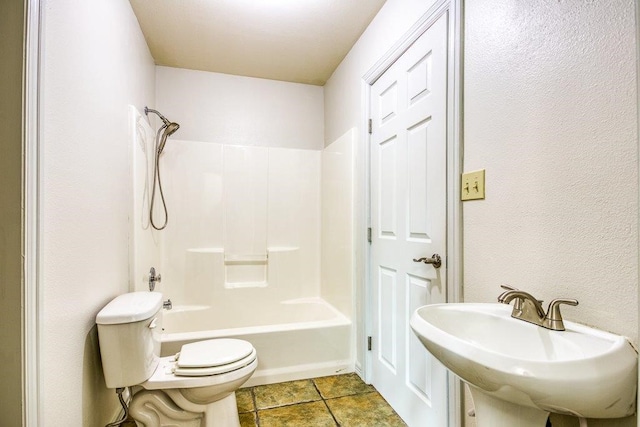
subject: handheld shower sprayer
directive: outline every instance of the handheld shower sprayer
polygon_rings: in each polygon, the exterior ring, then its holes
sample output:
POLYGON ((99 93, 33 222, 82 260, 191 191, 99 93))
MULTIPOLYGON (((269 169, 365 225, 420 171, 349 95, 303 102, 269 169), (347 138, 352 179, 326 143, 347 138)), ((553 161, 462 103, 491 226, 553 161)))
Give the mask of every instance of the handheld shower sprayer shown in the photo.
POLYGON ((174 134, 179 129, 180 125, 170 121, 158 111, 145 106, 144 111, 147 116, 151 113, 155 114, 162 120, 163 124, 158 130, 156 135, 155 156, 154 160, 155 160, 153 187, 150 205, 150 211, 149 215, 150 223, 154 229, 161 230, 166 227, 168 220, 168 213, 162 187, 160 172, 160 156, 164 149, 168 137, 174 134), (154 221, 153 214, 156 190, 156 182, 159 190, 165 217, 164 222, 161 226, 157 226, 154 221))
POLYGON ((144 112, 147 117, 149 113, 153 113, 157 115, 162 121, 163 125, 158 132, 163 129, 162 137, 161 140, 157 146, 157 150, 158 154, 162 153, 168 137, 172 135, 179 129, 180 125, 177 123, 169 121, 167 118, 158 111, 154 109, 151 109, 145 106, 144 112))

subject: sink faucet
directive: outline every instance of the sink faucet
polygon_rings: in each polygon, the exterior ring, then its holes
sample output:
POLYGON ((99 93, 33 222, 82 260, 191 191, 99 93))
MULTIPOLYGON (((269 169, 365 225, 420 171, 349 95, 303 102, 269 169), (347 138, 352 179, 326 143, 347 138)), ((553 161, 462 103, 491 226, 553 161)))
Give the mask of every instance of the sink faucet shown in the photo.
POLYGON ((560 304, 565 304, 574 306, 578 305, 578 301, 574 299, 565 299, 561 298, 552 300, 549 305, 546 314, 543 308, 540 301, 528 293, 520 290, 513 289, 503 292, 498 298, 498 302, 508 304, 515 299, 514 307, 511 316, 517 319, 523 320, 548 329, 560 331, 564 331, 565 329, 560 309, 560 304))

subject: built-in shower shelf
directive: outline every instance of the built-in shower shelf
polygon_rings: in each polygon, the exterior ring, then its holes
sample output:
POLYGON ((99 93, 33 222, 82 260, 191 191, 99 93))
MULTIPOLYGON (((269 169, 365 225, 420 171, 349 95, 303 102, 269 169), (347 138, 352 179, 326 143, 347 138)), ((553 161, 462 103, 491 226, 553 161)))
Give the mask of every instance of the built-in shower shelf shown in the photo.
POLYGON ((225 288, 229 289, 246 288, 263 288, 268 286, 268 283, 265 281, 261 282, 226 282, 225 284, 225 288))
POLYGON ((241 255, 237 254, 231 255, 232 254, 226 255, 225 253, 225 264, 240 264, 249 263, 253 264, 260 263, 267 263, 268 259, 268 254, 251 254, 241 255))

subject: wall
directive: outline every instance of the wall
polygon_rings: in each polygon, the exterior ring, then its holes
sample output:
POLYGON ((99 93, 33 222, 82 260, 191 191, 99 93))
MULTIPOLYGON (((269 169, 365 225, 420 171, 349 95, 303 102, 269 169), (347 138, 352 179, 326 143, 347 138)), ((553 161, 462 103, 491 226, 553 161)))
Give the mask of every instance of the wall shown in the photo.
POLYGON ((22 214, 21 210, 22 196, 22 109, 23 36, 24 28, 24 0, 11 0, 0 2, 0 50, 2 57, 0 64, 0 116, 3 120, 3 124, 0 128, 0 141, 2 141, 2 153, 0 157, 0 225, 0 343, 0 375, 3 385, 0 389, 0 414, 2 414, 2 424, 18 426, 22 424, 22 354, 21 341, 22 299, 21 295, 22 283, 22 214))
MULTIPOLYGON (((465 3, 464 92, 464 170, 486 169, 487 200, 464 203, 464 299, 470 302, 494 302, 501 282, 529 291, 547 302, 556 297, 577 298, 580 306, 562 308, 566 318, 627 336, 638 344, 638 244, 637 114, 634 9, 633 1, 603 2, 567 2, 487 0, 465 3)), ((625 420, 589 422, 590 426, 635 425, 635 416, 625 420)), ((577 420, 553 419, 553 426, 577 425, 577 420)))
POLYGON ((130 204, 128 103, 141 108, 146 104, 154 104, 154 64, 129 3, 125 0, 104 0, 88 2, 79 0, 48 0, 43 3, 43 64, 42 109, 43 253, 42 270, 43 304, 41 338, 42 407, 46 426, 101 426, 112 420, 119 407, 114 391, 106 389, 102 376, 95 325, 95 315, 113 297, 128 290, 129 257, 127 252, 130 204))
POLYGON ((323 87, 222 74, 165 67, 157 67, 157 107, 165 116, 181 125, 178 138, 187 140, 239 145, 259 145, 263 146, 320 150, 323 146, 323 87))
MULTIPOLYGON (((354 173, 355 189, 354 211, 356 216, 356 224, 366 224, 366 210, 364 197, 366 185, 365 157, 367 156, 365 142, 359 138, 361 134, 360 126, 364 120, 361 93, 362 77, 433 4, 436 0, 388 0, 324 86, 324 112, 325 118, 324 127, 325 145, 328 145, 354 127, 357 136, 355 142, 355 169, 354 173)), ((358 267, 355 278, 356 312, 353 317, 356 321, 356 369, 361 366, 363 358, 362 350, 364 341, 364 325, 362 321, 362 308, 359 303, 364 292, 364 271, 358 267)), ((364 227, 356 228, 355 245, 365 240, 364 227)), ((356 251, 355 266, 365 266, 365 261, 362 257, 364 251, 356 251)))

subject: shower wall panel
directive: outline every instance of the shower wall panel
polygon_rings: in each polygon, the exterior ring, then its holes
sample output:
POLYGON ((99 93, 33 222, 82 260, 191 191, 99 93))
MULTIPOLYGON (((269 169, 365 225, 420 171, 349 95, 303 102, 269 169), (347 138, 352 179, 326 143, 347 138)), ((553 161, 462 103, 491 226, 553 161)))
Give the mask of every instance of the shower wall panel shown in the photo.
MULTIPOLYGON (((207 304, 222 297, 233 299, 248 296, 249 288, 265 288, 252 291, 251 295, 277 299, 287 299, 320 296, 320 165, 321 155, 319 151, 251 146, 235 146, 213 143, 170 139, 160 161, 161 175, 169 213, 169 223, 162 233, 162 282, 158 288, 177 304, 207 304)), ((157 211, 163 209, 156 204, 157 211)))
POLYGON ((231 260, 240 261, 244 259, 253 260, 266 256, 267 246, 267 220, 268 162, 268 148, 262 147, 224 146, 223 153, 224 210, 225 214, 224 225, 224 240, 225 256, 231 260))
POLYGON ((353 309, 355 249, 354 242, 354 170, 354 154, 356 135, 356 128, 347 132, 323 150, 322 155, 321 191, 322 209, 322 260, 321 267, 322 297, 344 314, 351 318, 353 309))

